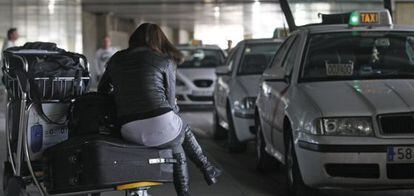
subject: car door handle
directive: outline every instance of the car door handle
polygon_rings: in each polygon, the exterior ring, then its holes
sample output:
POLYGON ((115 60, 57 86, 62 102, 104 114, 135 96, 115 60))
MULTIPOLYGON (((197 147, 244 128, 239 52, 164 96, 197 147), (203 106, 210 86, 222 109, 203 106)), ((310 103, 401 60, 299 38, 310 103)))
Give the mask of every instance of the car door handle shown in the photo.
POLYGON ((269 85, 265 83, 266 84, 262 84, 261 87, 262 90, 265 95, 267 96, 271 95, 271 89, 269 85))
POLYGON ((271 95, 272 93, 270 89, 266 89, 265 92, 266 95, 271 95))

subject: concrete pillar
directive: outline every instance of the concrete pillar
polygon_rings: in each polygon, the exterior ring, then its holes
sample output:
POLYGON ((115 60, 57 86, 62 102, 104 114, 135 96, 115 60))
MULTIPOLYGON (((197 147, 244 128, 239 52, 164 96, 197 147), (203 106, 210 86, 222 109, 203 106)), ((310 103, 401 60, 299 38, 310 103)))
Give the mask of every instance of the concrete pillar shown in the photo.
MULTIPOLYGON (((97 28, 97 37, 95 37, 99 40, 102 40, 105 36, 109 35, 111 27, 110 22, 110 18, 109 14, 105 13, 101 14, 97 14, 96 17, 96 27, 94 28, 97 28)), ((97 43, 100 44, 100 43, 101 42, 97 43)), ((99 46, 100 45, 96 46, 99 47, 99 46)))
POLYGON ((86 56, 89 62, 91 75, 92 76, 91 81, 92 88, 93 88, 97 85, 96 76, 95 78, 96 68, 96 63, 95 54, 97 50, 100 43, 98 37, 102 35, 98 32, 102 31, 101 25, 97 25, 103 21, 98 16, 92 13, 86 12, 82 12, 82 32, 83 52, 85 56, 86 56))
POLYGON ((178 40, 178 44, 186 44, 190 42, 191 40, 190 32, 186 31, 187 30, 180 29, 178 33, 179 33, 178 40))
POLYGON ((414 9, 414 2, 404 1, 400 1, 402 2, 397 1, 396 3, 395 1, 394 15, 394 19, 396 24, 410 25, 414 25, 414 20, 413 22, 414 14, 412 10, 414 9))
MULTIPOLYGON (((112 41, 112 46, 120 50, 128 47, 128 40, 131 33, 136 27, 134 20, 129 20, 118 18, 110 14, 104 13, 97 14, 85 12, 83 12, 82 17, 82 21, 83 27, 82 31, 83 37, 83 50, 90 63, 91 70, 93 77, 96 72, 95 66, 96 66, 95 58, 95 54, 98 49, 102 44, 102 40, 105 36, 109 36, 112 41)), ((93 87, 97 84, 95 80, 92 83, 93 87)))
POLYGON ((160 27, 168 39, 173 43, 175 43, 174 37, 174 33, 172 28, 164 25, 161 25, 160 27))
POLYGON ((95 60, 95 53, 97 49, 98 45, 98 38, 97 40, 98 34, 97 19, 96 15, 93 14, 88 12, 82 12, 82 32, 83 52, 84 54, 87 58, 92 68, 96 63, 95 60))

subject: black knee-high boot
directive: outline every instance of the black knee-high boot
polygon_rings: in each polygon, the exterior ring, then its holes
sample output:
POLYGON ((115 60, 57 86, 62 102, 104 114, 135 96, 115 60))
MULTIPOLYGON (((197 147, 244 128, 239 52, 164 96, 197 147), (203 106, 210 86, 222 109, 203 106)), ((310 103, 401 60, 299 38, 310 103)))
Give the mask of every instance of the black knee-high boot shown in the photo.
POLYGON ((177 161, 178 162, 174 164, 173 169, 174 186, 177 193, 177 196, 190 196, 189 189, 189 178, 187 164, 186 157, 184 153, 177 153, 173 154, 173 156, 177 161))
POLYGON ((201 147, 197 141, 189 126, 188 125, 185 129, 185 138, 183 143, 183 147, 185 152, 187 155, 203 173, 206 181, 208 185, 211 185, 217 183, 217 179, 222 173, 222 171, 212 165, 204 154, 201 147))

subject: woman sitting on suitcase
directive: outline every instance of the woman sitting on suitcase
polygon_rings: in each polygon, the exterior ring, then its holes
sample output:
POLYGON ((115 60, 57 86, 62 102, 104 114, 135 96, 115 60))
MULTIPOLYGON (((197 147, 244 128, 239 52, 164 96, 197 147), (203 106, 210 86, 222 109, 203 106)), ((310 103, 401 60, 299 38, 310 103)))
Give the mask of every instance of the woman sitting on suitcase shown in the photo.
POLYGON ((178 163, 174 165, 174 183, 178 196, 185 196, 189 195, 189 180, 186 161, 186 154, 201 169, 208 184, 211 185, 217 183, 217 177, 221 175, 221 171, 212 165, 203 153, 190 128, 177 114, 179 110, 175 98, 175 79, 176 65, 182 61, 183 55, 168 40, 160 27, 154 24, 144 23, 138 27, 129 39, 129 48, 125 50, 118 52, 109 60, 106 70, 97 89, 101 92, 113 91, 116 103, 118 116, 123 126, 121 130, 123 139, 145 146, 165 148, 172 148, 174 156, 178 163))

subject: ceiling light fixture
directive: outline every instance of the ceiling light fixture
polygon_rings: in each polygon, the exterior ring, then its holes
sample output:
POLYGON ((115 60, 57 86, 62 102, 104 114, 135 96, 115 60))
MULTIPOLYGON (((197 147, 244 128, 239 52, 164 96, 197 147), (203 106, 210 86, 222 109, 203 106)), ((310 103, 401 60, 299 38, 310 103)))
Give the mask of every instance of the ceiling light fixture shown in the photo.
POLYGON ((215 18, 219 18, 220 16, 220 7, 216 6, 215 8, 214 6, 214 14, 215 18))
POLYGON ((220 7, 219 6, 215 6, 214 9, 215 12, 219 12, 220 11, 220 7))
POLYGON ((55 0, 49 0, 48 9, 50 14, 54 14, 55 8, 55 2, 56 4, 55 0))

